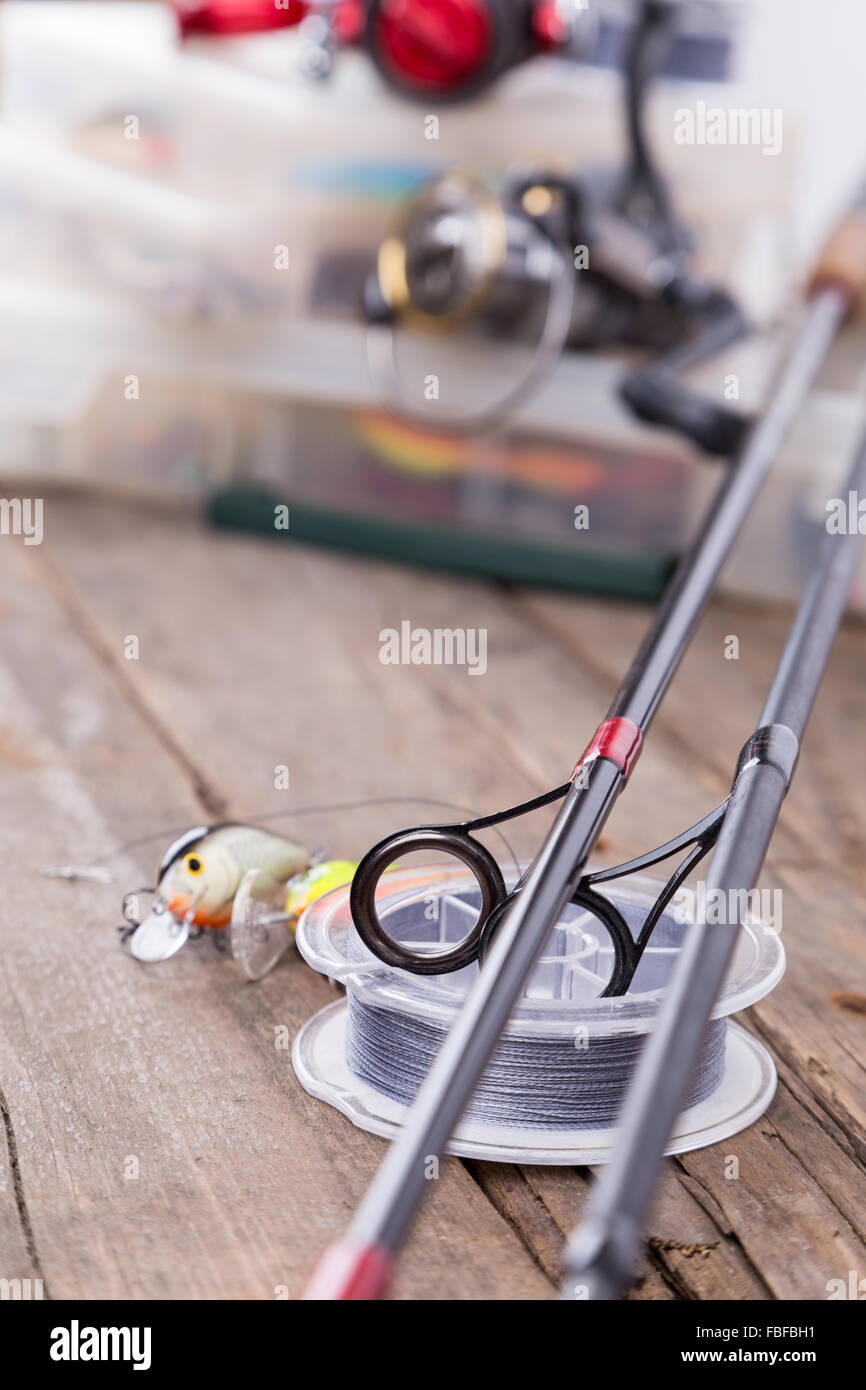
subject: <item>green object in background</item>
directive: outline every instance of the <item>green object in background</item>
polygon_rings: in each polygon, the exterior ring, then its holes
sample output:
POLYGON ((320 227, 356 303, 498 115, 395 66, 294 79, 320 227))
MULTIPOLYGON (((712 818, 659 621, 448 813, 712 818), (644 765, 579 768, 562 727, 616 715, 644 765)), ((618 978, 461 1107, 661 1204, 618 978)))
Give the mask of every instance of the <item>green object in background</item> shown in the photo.
POLYGON ((217 526, 252 531, 281 540, 321 545, 356 554, 518 584, 556 588, 628 598, 655 600, 660 596, 677 560, 672 554, 604 551, 549 546, 517 538, 499 538, 483 532, 439 527, 312 507, 258 488, 232 486, 217 490, 207 501, 207 515, 217 526), (289 507, 289 529, 275 529, 276 507, 289 507))

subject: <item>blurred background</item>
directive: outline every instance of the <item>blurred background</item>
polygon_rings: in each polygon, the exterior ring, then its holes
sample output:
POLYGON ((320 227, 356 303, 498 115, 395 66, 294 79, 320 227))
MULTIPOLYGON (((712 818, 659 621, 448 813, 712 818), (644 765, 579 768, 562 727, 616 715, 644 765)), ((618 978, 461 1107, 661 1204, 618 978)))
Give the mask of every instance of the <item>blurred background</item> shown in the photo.
MULTIPOLYGON (((406 365, 398 384, 437 382, 435 427, 405 398, 386 400, 370 360, 370 336, 383 331, 370 304, 370 278, 419 188, 444 171, 467 168, 496 199, 518 179, 532 194, 534 170, 593 188, 613 188, 630 161, 624 68, 643 7, 632 0, 521 4, 520 0, 337 0, 219 0, 182 4, 12 0, 0 10, 0 316, 0 472, 5 490, 91 489, 201 510, 215 522, 274 533, 274 504, 290 507, 281 536, 537 582, 649 597, 657 594, 719 475, 678 432, 644 427, 617 396, 624 370, 648 347, 626 331, 572 337, 524 401, 480 434, 460 431, 460 408, 493 399, 532 368, 545 310, 486 324, 465 315, 430 334, 401 317, 386 327, 406 365), (577 507, 590 509, 583 535, 577 507)), ((726 290, 754 331, 698 366, 696 386, 747 411, 757 403, 810 254, 859 174, 864 108, 861 43, 866 17, 857 0, 838 0, 819 30, 810 0, 712 0, 677 5, 676 31, 642 100, 645 131, 697 273, 726 290), (774 144, 678 140, 678 111, 779 112, 774 144)), ((724 580, 729 591, 778 600, 794 596, 808 567, 812 537, 857 421, 859 372, 842 347, 799 423, 724 580)))

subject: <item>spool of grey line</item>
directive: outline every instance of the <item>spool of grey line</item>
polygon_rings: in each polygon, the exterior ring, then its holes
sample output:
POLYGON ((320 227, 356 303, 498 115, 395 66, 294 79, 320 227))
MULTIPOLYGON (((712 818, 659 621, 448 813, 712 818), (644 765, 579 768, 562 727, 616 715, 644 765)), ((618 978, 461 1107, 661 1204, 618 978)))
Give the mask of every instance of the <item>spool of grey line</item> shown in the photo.
MULTIPOLYGON (((544 1164, 600 1163, 607 1160, 615 1138, 615 1122, 627 1084, 644 1044, 694 908, 686 892, 661 918, 626 997, 599 999, 610 972, 613 949, 603 925, 583 908, 567 907, 448 1148, 467 1157, 544 1164)), ((343 1111, 359 1127, 393 1138, 478 969, 475 965, 449 975, 420 977, 386 966, 365 949, 352 926, 346 886, 312 903, 299 924, 296 938, 302 954, 314 968, 346 985, 346 998, 326 1007, 302 1028, 293 1047, 293 1068, 307 1091, 343 1111)), ((765 1049, 728 1016, 767 994, 784 972, 784 952, 777 932, 751 913, 745 919, 732 968, 713 1015, 669 1152, 706 1146, 749 1125, 767 1108, 775 1088, 775 1068, 765 1049)), ((425 869, 396 869, 383 876, 378 903, 381 922, 396 938, 428 943, 431 953, 456 943, 474 920, 480 897, 473 877, 464 869, 438 866, 425 869)), ((652 879, 632 878, 610 893, 634 932, 662 886, 652 879)))
MULTIPOLYGON (((595 1129, 613 1126, 644 1040, 643 1034, 625 1033, 597 1039, 589 1047, 588 1039, 512 1037, 506 1035, 491 1060, 466 1112, 467 1118, 487 1124, 529 1129, 595 1129)), ((370 1006, 350 991, 346 1032, 346 1062, 352 1074, 379 1092, 408 1107, 448 1030, 442 1024, 428 1024, 413 1016, 370 1006)), ((724 1072, 727 1019, 713 1020, 687 1096, 687 1107, 705 1101, 720 1085, 724 1072)))

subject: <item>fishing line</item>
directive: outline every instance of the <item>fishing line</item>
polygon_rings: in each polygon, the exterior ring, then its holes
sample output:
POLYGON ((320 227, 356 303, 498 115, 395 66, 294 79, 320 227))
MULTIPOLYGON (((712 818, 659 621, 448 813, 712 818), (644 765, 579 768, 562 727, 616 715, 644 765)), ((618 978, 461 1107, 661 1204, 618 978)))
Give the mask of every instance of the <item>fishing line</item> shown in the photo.
MULTIPOLYGON (((625 1032, 593 1040, 585 1049, 575 1045, 575 1037, 527 1037, 503 1035, 464 1113, 464 1119, 487 1124, 525 1129, 567 1130, 608 1128, 613 1125, 645 1041, 645 1035, 625 1032)), ((349 986, 345 1057, 352 1074, 405 1107, 410 1105, 448 1031, 446 1026, 390 1009, 369 1006, 349 986)), ((717 1090, 724 1073, 727 1020, 722 1018, 711 1023, 685 1099, 685 1108, 701 1103, 717 1090)))
POLYGON ((427 805, 458 812, 476 823, 476 828, 492 828, 503 843, 513 865, 519 872, 519 860, 508 838, 498 825, 493 824, 494 817, 478 818, 476 811, 463 805, 429 797, 389 797, 368 798, 355 802, 348 802, 302 808, 296 811, 268 813, 250 819, 257 821, 266 821, 292 815, 306 815, 342 810, 363 809, 374 806, 394 804, 410 804, 427 805))
MULTIPOLYGON (((389 805, 410 804, 425 805, 457 812, 472 820, 477 819, 477 811, 459 804, 422 796, 385 796, 307 806, 273 812, 263 812, 237 818, 238 823, 258 824, 282 819, 389 805)), ((39 870, 43 876, 72 879, 79 877, 107 883, 112 882, 110 878, 95 879, 90 871, 103 860, 111 859, 159 839, 170 839, 186 832, 190 826, 186 824, 181 826, 165 827, 131 839, 99 853, 81 865, 44 866, 39 870)), ((505 833, 497 826, 490 825, 502 842, 513 865, 518 868, 517 856, 505 833)), ((108 870, 100 867, 100 874, 109 874, 108 870)), ((479 828, 488 828, 482 823, 479 828)))

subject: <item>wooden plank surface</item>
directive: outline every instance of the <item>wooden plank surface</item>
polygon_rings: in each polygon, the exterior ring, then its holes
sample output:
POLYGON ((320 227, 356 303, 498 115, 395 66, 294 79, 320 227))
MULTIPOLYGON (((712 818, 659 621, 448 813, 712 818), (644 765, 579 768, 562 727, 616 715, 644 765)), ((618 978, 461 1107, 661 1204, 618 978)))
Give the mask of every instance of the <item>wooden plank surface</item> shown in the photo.
MULTIPOLYGON (((609 699, 650 616, 641 606, 526 594, 202 530, 191 521, 80 501, 48 499, 44 547, 28 551, 4 542, 0 812, 10 853, 0 914, 0 1084, 16 1160, 0 1163, 0 1276, 38 1271, 55 1297, 272 1297, 279 1286, 296 1295, 316 1254, 345 1224, 385 1147, 303 1093, 273 1030, 295 1030, 333 994, 295 954, 256 986, 203 940, 157 968, 141 967, 121 954, 113 935, 121 893, 146 881, 167 838, 105 859, 110 846, 205 818, 388 795, 437 797, 487 811, 561 782, 609 699), (488 673, 476 679, 453 667, 382 667, 377 633, 407 617, 415 625, 488 629, 488 673), (47 881, 37 873, 43 862, 85 862, 95 856, 117 873, 113 888, 47 881), (290 791, 274 790, 274 768, 289 766, 290 791), (139 637, 139 660, 124 659, 126 636, 139 637)), ((762 883, 782 887, 788 975, 772 996, 750 1011, 748 1021, 780 1063, 780 1090, 767 1115, 744 1134, 668 1165, 635 1298, 824 1298, 826 1281, 866 1267, 863 1074, 866 980, 863 933, 864 739, 839 736, 862 728, 863 630, 854 624, 843 632, 762 883), (725 1177, 729 1156, 739 1158, 739 1179, 725 1177)), ((725 795, 739 748, 755 723, 786 617, 725 604, 711 608, 605 837, 604 858, 626 857, 674 833, 725 795), (740 660, 724 660, 724 636, 740 636, 740 660)), ((400 1267, 398 1298, 552 1298, 563 1237, 579 1217, 590 1173, 446 1161, 400 1267)), ((356 857, 382 832, 432 813, 409 804, 308 816, 285 828, 356 857)), ((514 831, 517 852, 531 854, 547 821, 540 813, 514 831)))
MULTIPOLYGON (((334 995, 296 956, 259 987, 250 987, 208 941, 151 972, 120 953, 114 931, 121 892, 150 878, 158 842, 139 860, 116 856, 120 886, 110 889, 40 879, 38 865, 81 859, 146 830, 198 821, 223 794, 204 747, 206 726, 199 726, 195 762, 208 772, 195 779, 159 736, 160 716, 142 718, 142 705, 114 669, 111 642, 102 648, 41 556, 19 551, 4 564, 4 707, 8 723, 1 812, 9 850, 2 913, 0 1075, 17 1151, 16 1169, 40 1275, 52 1297, 273 1297, 281 1287, 297 1295, 315 1253, 347 1220, 378 1163, 382 1145, 308 1097, 293 1079, 288 1052, 274 1047, 277 1027, 294 1034, 306 1018, 334 995)), ((394 1292, 399 1297, 545 1297, 552 1288, 509 1226, 458 1162, 445 1163, 394 1292)), ((231 631, 215 604, 218 627, 211 630, 199 604, 190 616, 199 640, 191 665, 208 677, 207 648, 229 689, 239 792, 269 780, 277 754, 288 746, 278 720, 265 764, 256 756, 254 711, 239 716, 230 656, 231 631)), ((146 628, 130 533, 121 527, 115 538, 130 558, 124 634, 139 631, 154 668, 170 671, 178 650, 160 634, 164 623, 191 654, 182 603, 153 616, 156 628, 146 628)), ((21 1277, 19 1240, 0 1252, 4 1277, 21 1277)), ((314 756, 318 729, 293 738, 314 756)), ((88 530, 75 519, 76 540, 88 530)))

